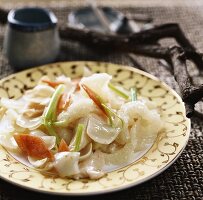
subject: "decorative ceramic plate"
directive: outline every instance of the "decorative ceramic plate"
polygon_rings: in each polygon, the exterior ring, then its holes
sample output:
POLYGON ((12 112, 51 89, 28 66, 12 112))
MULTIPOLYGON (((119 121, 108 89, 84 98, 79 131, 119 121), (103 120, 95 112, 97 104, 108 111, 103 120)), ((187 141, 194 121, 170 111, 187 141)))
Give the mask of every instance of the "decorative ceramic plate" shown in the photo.
POLYGON ((0 97, 18 98, 22 95, 24 91, 35 86, 40 78, 45 75, 52 77, 58 76, 64 74, 73 78, 76 78, 82 75, 83 67, 86 66, 96 73, 103 72, 110 73, 113 77, 113 81, 128 89, 135 85, 139 95, 143 96, 158 104, 161 110, 161 115, 162 119, 165 123, 165 130, 159 134, 151 147, 138 159, 131 163, 109 172, 103 177, 98 180, 90 180, 86 179, 78 180, 45 176, 39 172, 14 159, 4 148, 0 147, 0 177, 5 180, 22 187, 36 191, 62 195, 86 195, 104 193, 110 192, 127 188, 137 185, 154 177, 162 172, 174 162, 182 152, 188 141, 190 129, 190 121, 185 116, 185 110, 183 102, 176 92, 153 76, 139 70, 129 67, 106 63, 90 62, 66 62, 62 63, 51 64, 40 67, 27 70, 10 76, 0 81, 0 97))

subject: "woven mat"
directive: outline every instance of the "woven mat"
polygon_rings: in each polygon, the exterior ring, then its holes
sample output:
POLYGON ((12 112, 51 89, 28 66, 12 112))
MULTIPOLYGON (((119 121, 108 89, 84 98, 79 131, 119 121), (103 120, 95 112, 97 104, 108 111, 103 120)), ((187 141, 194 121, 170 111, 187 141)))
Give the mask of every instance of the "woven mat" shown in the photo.
MULTIPOLYGON (((188 145, 176 162, 171 167, 155 178, 138 186, 122 191, 110 194, 92 197, 98 200, 127 199, 139 199, 143 200, 152 199, 175 199, 180 200, 196 199, 203 200, 203 118, 200 116, 192 118, 192 129, 188 145)), ((124 12, 129 14, 140 13, 147 13, 154 17, 156 24, 171 22, 175 22, 179 23, 186 34, 198 49, 198 50, 203 52, 203 16, 201 16, 202 7, 167 7, 143 7, 119 8, 124 12)), ((65 61, 76 60, 93 60, 104 61, 134 66, 131 61, 127 59, 126 55, 119 55, 114 52, 111 54, 103 55, 99 55, 88 49, 75 43, 67 42, 63 42, 59 60, 65 61)), ((55 197, 28 191, 9 184, 3 181, 0 181, 0 199, 4 200, 25 199, 34 200, 38 198, 46 200, 59 199, 57 200, 68 199, 73 199, 70 197, 55 197)), ((171 75, 164 67, 159 66, 158 61, 153 59, 145 58, 140 56, 136 59, 141 63, 148 67, 148 71, 164 81, 173 88, 179 91, 173 77, 171 75)), ((5 32, 5 27, 0 26, 0 78, 4 77, 14 72, 15 70, 11 68, 3 56, 2 49, 3 36, 5 32)), ((51 9, 56 13, 60 23, 65 23, 70 7, 68 8, 63 8, 51 9)), ((203 81, 203 78, 197 76, 195 70, 190 70, 193 75, 194 82, 199 83, 203 81)), ((174 43, 170 40, 165 40, 162 44, 167 45, 174 43)), ((202 104, 198 104, 198 109, 203 112, 202 104)), ((86 198, 76 198, 79 199, 89 199, 90 197, 86 198)))

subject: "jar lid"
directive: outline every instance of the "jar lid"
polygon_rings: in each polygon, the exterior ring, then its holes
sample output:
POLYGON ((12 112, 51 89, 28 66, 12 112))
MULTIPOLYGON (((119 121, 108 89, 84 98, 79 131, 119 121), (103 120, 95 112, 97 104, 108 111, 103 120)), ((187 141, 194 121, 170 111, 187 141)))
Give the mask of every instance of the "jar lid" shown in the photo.
POLYGON ((18 30, 30 32, 40 31, 48 29, 55 27, 57 23, 57 19, 53 12, 43 8, 31 7, 27 7, 29 8, 24 8, 13 10, 10 11, 8 15, 8 22, 11 27, 16 29, 18 30))

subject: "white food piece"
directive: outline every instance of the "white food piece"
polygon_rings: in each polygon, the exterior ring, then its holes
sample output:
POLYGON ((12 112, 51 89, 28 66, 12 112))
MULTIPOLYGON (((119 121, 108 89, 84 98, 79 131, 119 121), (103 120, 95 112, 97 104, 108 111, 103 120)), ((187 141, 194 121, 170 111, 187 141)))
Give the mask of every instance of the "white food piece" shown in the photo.
POLYGON ((55 90, 51 87, 46 85, 37 85, 36 87, 31 90, 28 90, 23 97, 23 99, 29 102, 40 103, 38 104, 44 105, 48 105, 49 102, 51 97, 55 90))
POLYGON ((99 74, 94 74, 91 76, 82 78, 80 84, 83 84, 92 90, 97 94, 99 94, 100 97, 105 101, 107 101, 108 98, 107 97, 106 91, 109 90, 108 85, 108 84, 111 79, 113 77, 105 73, 101 73, 99 74))
POLYGON ((56 137, 54 136, 42 136, 41 138, 45 143, 46 147, 50 150, 54 148, 56 143, 56 137))
POLYGON ((125 144, 125 146, 111 154, 103 153, 103 156, 106 164, 109 165, 122 165, 124 163, 130 162, 128 161, 131 160, 132 157, 134 152, 134 148, 132 144, 132 143, 128 142, 130 143, 125 144))
POLYGON ((130 134, 130 138, 133 145, 135 147, 139 150, 143 149, 147 144, 153 141, 154 140, 157 134, 163 127, 163 123, 161 119, 160 114, 154 109, 149 109, 145 103, 146 102, 140 101, 136 101, 134 102, 129 102, 121 106, 121 108, 118 112, 119 116, 123 118, 125 123, 128 127, 131 126, 130 134), (135 146, 138 144, 139 148, 135 146), (148 138, 148 142, 147 142, 146 138, 148 138))
POLYGON ((119 96, 114 92, 108 88, 106 88, 106 94, 108 103, 107 105, 113 109, 119 109, 121 106, 122 105, 125 103, 125 99, 119 96))
POLYGON ((40 136, 38 137, 47 136, 44 132, 38 129, 37 129, 30 131, 30 134, 34 136, 40 136))
POLYGON ((89 119, 88 125, 87 128, 87 134, 90 138, 96 142, 100 143, 101 144, 109 144, 115 140, 121 130, 120 128, 114 128, 109 125, 104 123, 100 120, 96 119, 96 118, 91 116, 89 119))
POLYGON ((80 161, 82 161, 88 158, 88 156, 89 158, 92 152, 92 143, 89 144, 79 152, 81 153, 79 160, 80 161))
POLYGON ((80 171, 79 178, 84 178, 89 177, 91 179, 97 179, 101 178, 105 174, 102 170, 105 164, 105 159, 104 161, 103 153, 99 151, 95 151, 89 158, 80 164, 80 171))
POLYGON ((13 136, 11 135, 0 135, 0 145, 1 145, 6 148, 6 149, 11 151, 14 152, 18 152, 19 150, 19 148, 13 136))
POLYGON ((24 108, 25 103, 22 99, 16 100, 12 99, 8 99, 3 97, 0 99, 0 103, 2 107, 9 109, 19 110, 24 108))
POLYGON ((88 98, 83 98, 79 99, 78 97, 78 100, 73 101, 73 103, 69 106, 67 111, 62 111, 64 112, 60 113, 57 119, 59 121, 64 121, 64 119, 67 123, 67 125, 72 122, 83 117, 85 117, 89 114, 88 113, 92 112, 97 109, 96 108, 92 100, 88 98))
POLYGON ((67 93, 73 91, 75 88, 75 83, 74 85, 70 78, 63 75, 62 75, 58 77, 56 77, 56 81, 59 82, 63 82, 63 83, 65 86, 65 92, 67 93))
POLYGON ((105 73, 102 73, 98 74, 94 74, 88 77, 83 77, 80 83, 85 85, 92 90, 101 97, 104 101, 109 103, 110 107, 114 109, 119 109, 121 105, 125 102, 125 99, 124 99, 116 94, 110 89, 108 85, 110 81, 112 78, 113 77, 105 73))
POLYGON ((119 134, 116 139, 116 142, 121 145, 122 145, 126 144, 129 140, 130 139, 130 135, 128 125, 126 122, 126 118, 123 116, 122 115, 124 123, 123 126, 123 128, 119 134))
POLYGON ((66 127, 67 128, 60 127, 55 129, 60 138, 64 139, 64 140, 67 144, 71 144, 70 143, 74 135, 73 130, 69 129, 66 127))
POLYGON ((28 156, 28 160, 33 167, 39 168, 43 168, 48 160, 48 158, 46 158, 39 160, 32 157, 28 156))
MULTIPOLYGON (((55 168, 59 176, 77 179, 84 178, 96 179, 101 178, 105 174, 104 170, 113 167, 121 167, 133 161, 135 155, 140 151, 147 150, 164 126, 159 111, 160 111, 156 104, 146 98, 138 96, 136 101, 130 102, 130 99, 126 99, 120 96, 108 86, 113 76, 103 73, 93 74, 88 68, 84 67, 83 76, 81 80, 79 78, 74 80, 63 75, 58 77, 54 81, 62 83, 64 87, 64 92, 67 96, 68 106, 63 110, 59 109, 53 110, 53 114, 57 114, 52 121, 54 130, 60 139, 64 139, 70 151, 62 152, 58 152, 56 148, 56 137, 49 134, 47 128, 43 123, 43 113, 46 113, 48 106, 56 88, 51 87, 42 80, 52 81, 47 77, 43 77, 36 87, 26 92, 20 99, 16 100, 0 98, 0 144, 14 154, 23 156, 13 136, 15 133, 22 134, 29 134, 41 138, 44 142, 46 146, 54 155, 54 160, 48 158, 38 159, 30 156, 26 157, 31 165, 40 171, 44 171, 48 173, 49 169, 55 168), (83 85, 89 88, 99 96, 106 107, 105 114, 101 109, 91 98, 82 86, 83 85), (79 123, 85 127, 82 133, 78 152, 74 152, 76 140, 76 130, 79 123), (112 119, 110 124, 107 114, 108 113, 112 115, 112 119)), ((130 91, 126 91, 115 83, 115 87, 129 95, 130 91)))
POLYGON ((28 90, 25 94, 26 97, 36 97, 34 96, 42 97, 46 97, 44 98, 48 97, 52 96, 52 95, 54 92, 55 91, 54 88, 50 87, 52 86, 44 85, 37 85, 37 86, 32 89, 33 90, 28 90))
POLYGON ((57 171, 61 177, 69 177, 79 173, 79 167, 78 165, 80 154, 79 152, 59 152, 61 153, 57 153, 53 156, 55 157, 54 166, 57 171))
POLYGON ((146 122, 145 126, 150 124, 150 128, 151 134, 157 133, 162 127, 163 124, 161 120, 160 116, 157 111, 158 110, 150 110, 144 103, 144 102, 139 101, 135 101, 133 102, 129 102, 125 104, 122 105, 121 108, 118 112, 120 117, 122 117, 128 125, 128 126, 132 126, 136 121, 136 120, 141 118, 143 123, 146 122))
POLYGON ((15 110, 11 109, 8 109, 5 113, 0 122, 0 133, 1 135, 6 134, 10 134, 10 133, 15 131, 15 122, 18 115, 15 110))
POLYGON ((16 124, 20 126, 20 127, 27 128, 31 130, 37 129, 41 124, 42 122, 42 116, 31 119, 29 119, 25 117, 21 114, 22 115, 19 115, 16 121, 16 124))

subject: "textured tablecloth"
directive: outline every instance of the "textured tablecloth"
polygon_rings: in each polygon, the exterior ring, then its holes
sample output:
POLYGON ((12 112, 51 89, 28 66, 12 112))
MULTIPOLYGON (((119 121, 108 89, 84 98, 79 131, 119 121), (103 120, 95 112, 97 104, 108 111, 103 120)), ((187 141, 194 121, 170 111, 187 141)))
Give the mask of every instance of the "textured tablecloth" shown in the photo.
MULTIPOLYGON (((125 199, 144 199, 175 199, 179 200, 184 199, 186 200, 191 199, 203 199, 203 116, 196 116, 192 118, 192 128, 190 138, 186 147, 186 148, 176 162, 165 171, 155 178, 138 186, 118 192, 110 194, 83 198, 76 198, 79 199, 87 199, 92 198, 100 200, 125 199)), ((158 24, 169 22, 178 22, 189 38, 199 51, 203 52, 203 3, 200 1, 155 1, 151 4, 149 0, 145 1, 137 1, 128 0, 124 2, 116 0, 112 1, 105 0, 98 3, 112 5, 124 12, 132 15, 136 13, 146 13, 150 15, 155 19, 155 23, 158 24)), ((63 42, 59 60, 65 61, 76 60, 95 60, 104 61, 134 66, 134 64, 124 55, 119 55, 114 52, 112 54, 100 55, 86 48, 75 43, 67 42, 63 42)), ((22 189, 0 180, 0 200, 28 199, 33 200, 39 199, 41 200, 64 199, 72 199, 77 197, 68 197, 50 196, 29 191, 22 189)), ((178 88, 172 76, 164 67, 160 66, 157 60, 137 56, 137 60, 148 68, 148 71, 156 76, 178 91, 178 88)), ((53 3, 48 5, 55 13, 59 19, 59 23, 66 23, 68 12, 72 9, 79 5, 77 1, 69 1, 61 1, 64 3, 60 5, 60 1, 50 1, 53 3)), ((10 67, 2 53, 3 36, 5 32, 5 27, 0 25, 0 78, 4 77, 16 71, 10 67)), ((203 83, 203 77, 197 75, 196 71, 192 69, 190 71, 193 76, 194 83, 203 83)), ((0 5, 9 8, 23 5, 22 0, 20 4, 15 4, 16 0, 12 0, 0 5)), ((163 41, 163 45, 169 45, 175 42, 167 39, 163 41)), ((36 1, 34 4, 45 6, 47 2, 43 1, 36 1)), ((203 111, 201 103, 197 105, 199 111, 203 111)))

